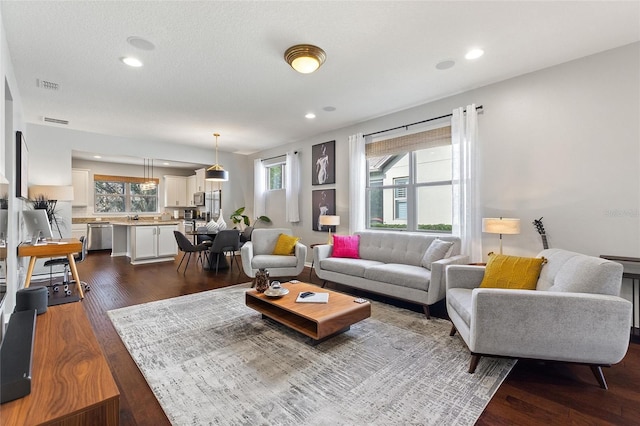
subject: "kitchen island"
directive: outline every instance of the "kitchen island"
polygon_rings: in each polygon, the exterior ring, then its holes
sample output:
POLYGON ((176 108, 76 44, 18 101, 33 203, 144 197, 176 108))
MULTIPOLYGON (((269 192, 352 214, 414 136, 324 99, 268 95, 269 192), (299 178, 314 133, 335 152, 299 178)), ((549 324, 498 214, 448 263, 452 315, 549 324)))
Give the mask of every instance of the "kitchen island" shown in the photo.
POLYGON ((131 264, 135 265, 167 261, 173 261, 178 253, 178 248, 174 234, 178 227, 179 222, 175 221, 160 221, 128 220, 126 221, 112 221, 112 257, 122 256, 126 256, 130 258, 131 264))

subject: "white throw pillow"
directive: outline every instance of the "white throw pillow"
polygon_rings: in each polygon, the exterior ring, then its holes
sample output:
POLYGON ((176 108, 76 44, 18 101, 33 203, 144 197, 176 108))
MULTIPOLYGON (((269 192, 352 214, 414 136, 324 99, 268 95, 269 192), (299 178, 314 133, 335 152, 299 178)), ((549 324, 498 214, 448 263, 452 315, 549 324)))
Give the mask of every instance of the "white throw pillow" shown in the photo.
POLYGON ((421 265, 425 268, 431 270, 431 264, 436 261, 446 258, 447 254, 452 247, 454 243, 438 239, 435 239, 426 250, 421 262, 421 265))

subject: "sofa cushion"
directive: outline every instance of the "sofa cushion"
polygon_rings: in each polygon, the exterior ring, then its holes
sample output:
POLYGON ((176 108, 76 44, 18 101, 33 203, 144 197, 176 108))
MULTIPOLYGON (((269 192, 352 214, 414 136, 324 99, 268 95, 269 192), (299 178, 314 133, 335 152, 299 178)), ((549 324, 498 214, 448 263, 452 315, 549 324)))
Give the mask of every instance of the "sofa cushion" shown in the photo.
POLYGON ((346 236, 338 235, 333 235, 333 242, 332 257, 343 258, 350 258, 359 259, 359 235, 350 235, 346 236))
POLYGON ((377 261, 363 259, 337 258, 331 257, 320 260, 320 265, 321 269, 353 276, 364 277, 365 271, 368 267, 382 265, 382 263, 377 261))
POLYGON ((420 290, 427 291, 428 289, 431 275, 429 271, 419 266, 391 263, 367 267, 364 273, 364 278, 372 280, 420 290))
POLYGON ((453 242, 445 241, 438 239, 434 239, 427 249, 422 259, 421 264, 424 268, 431 269, 431 264, 434 262, 445 258, 451 249, 454 243, 453 242))
POLYGON ((447 301, 455 311, 463 320, 470 327, 472 304, 472 289, 460 288, 452 288, 447 291, 447 301))
POLYGON ((251 267, 254 269, 267 268, 265 269, 276 268, 281 268, 296 267, 298 260, 296 256, 291 256, 273 255, 268 254, 264 255, 255 255, 251 260, 251 267))
POLYGON ((545 258, 529 258, 495 254, 490 252, 483 279, 480 285, 481 288, 494 288, 517 289, 535 290, 542 266, 545 261, 545 258))
POLYGON ((292 255, 294 250, 295 244, 299 241, 299 237, 296 237, 282 233, 279 236, 272 253, 274 255, 292 255))

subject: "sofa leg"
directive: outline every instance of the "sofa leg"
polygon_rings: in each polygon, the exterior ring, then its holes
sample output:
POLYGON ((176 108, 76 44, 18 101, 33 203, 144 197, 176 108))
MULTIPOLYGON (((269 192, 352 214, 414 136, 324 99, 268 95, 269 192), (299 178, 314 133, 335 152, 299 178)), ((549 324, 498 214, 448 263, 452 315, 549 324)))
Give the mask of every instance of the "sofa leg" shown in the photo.
POLYGON ((428 305, 422 305, 424 314, 426 315, 427 319, 431 319, 428 305))
POLYGON ((476 354, 472 354, 471 357, 469 368, 468 372, 472 374, 474 373, 476 369, 478 364, 481 357, 481 355, 476 354))
POLYGON ((327 282, 325 279, 322 284, 321 288, 325 288, 326 284, 327 284, 327 282))
POLYGON ((448 335, 453 336, 454 336, 457 331, 456 327, 452 323, 451 331, 450 329, 450 334, 448 335))
POLYGON ((590 367, 601 388, 605 390, 609 389, 608 388, 601 366, 596 366, 592 365, 590 367))

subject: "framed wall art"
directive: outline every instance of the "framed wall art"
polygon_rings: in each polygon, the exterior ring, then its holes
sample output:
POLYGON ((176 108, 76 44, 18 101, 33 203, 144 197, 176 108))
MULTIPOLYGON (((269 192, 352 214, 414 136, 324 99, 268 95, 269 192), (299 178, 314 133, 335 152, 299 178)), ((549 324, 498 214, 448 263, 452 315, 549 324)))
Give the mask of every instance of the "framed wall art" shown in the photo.
POLYGON ((16 197, 26 199, 28 199, 28 167, 29 163, 27 146, 22 131, 16 131, 16 197))
POLYGON ((335 184, 335 140, 312 146, 312 185, 335 184))
POLYGON ((327 232, 331 229, 332 232, 335 232, 335 226, 323 226, 319 224, 319 217, 322 215, 335 215, 335 199, 336 201, 335 189, 329 189, 325 190, 316 190, 312 191, 312 204, 313 202, 312 211, 313 216, 312 225, 314 231, 327 232))

